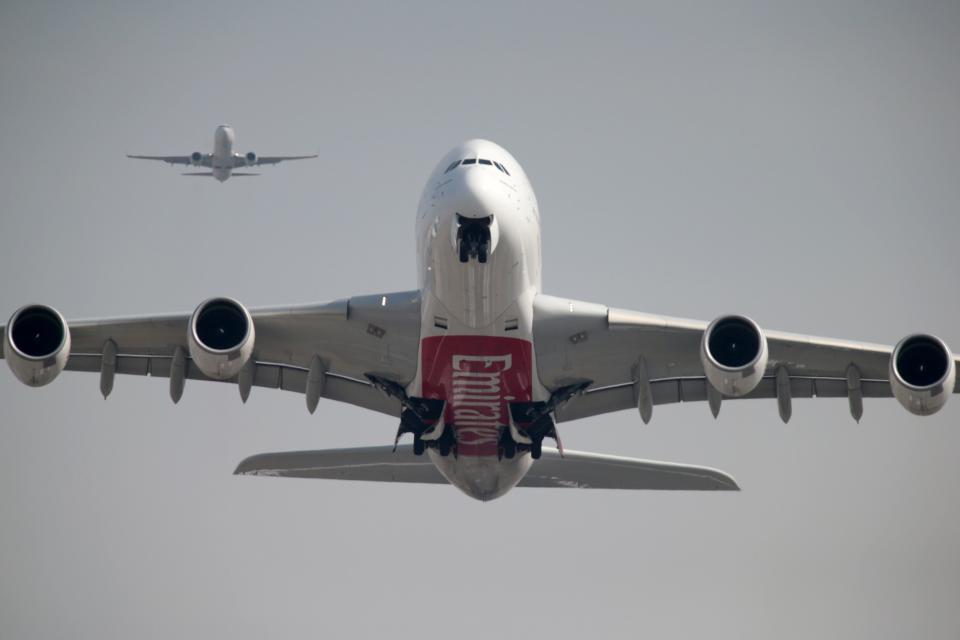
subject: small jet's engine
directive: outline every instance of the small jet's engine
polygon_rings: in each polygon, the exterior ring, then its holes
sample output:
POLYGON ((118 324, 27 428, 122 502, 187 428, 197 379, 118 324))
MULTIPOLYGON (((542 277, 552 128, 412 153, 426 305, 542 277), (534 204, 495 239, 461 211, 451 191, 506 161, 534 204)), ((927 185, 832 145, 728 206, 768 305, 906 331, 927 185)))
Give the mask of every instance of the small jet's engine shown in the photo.
POLYGON ((890 361, 890 381, 892 392, 897 399, 907 410, 916 415, 930 415, 940 410, 945 404, 953 392, 956 378, 955 362, 951 351, 943 341, 932 335, 916 334, 907 337, 900 341, 893 350, 890 361))
POLYGON ((253 151, 249 151, 244 155, 245 161, 247 166, 252 166, 256 165, 257 161, 257 155, 253 151))
POLYGON ((190 158, 192 166, 198 166, 201 164, 202 156, 202 152, 196 151, 191 154, 190 158))
POLYGON ((4 357, 16 377, 25 384, 36 387, 45 385, 52 381, 65 367, 70 354, 71 338, 68 326, 61 314, 51 307, 43 305, 28 305, 17 310, 11 317, 6 326, 4 338, 4 357))
POLYGON ((741 316, 730 315, 717 318, 707 328, 702 336, 700 355, 706 377, 716 390, 727 396, 738 397, 746 395, 756 387, 763 377, 768 359, 768 348, 766 338, 759 326, 751 319, 741 316))
POLYGON ((225 380, 235 377, 251 357, 255 340, 254 324, 250 314, 242 304, 229 298, 212 298, 200 304, 190 318, 188 330, 188 342, 190 355, 197 367, 206 375, 215 379, 225 380))

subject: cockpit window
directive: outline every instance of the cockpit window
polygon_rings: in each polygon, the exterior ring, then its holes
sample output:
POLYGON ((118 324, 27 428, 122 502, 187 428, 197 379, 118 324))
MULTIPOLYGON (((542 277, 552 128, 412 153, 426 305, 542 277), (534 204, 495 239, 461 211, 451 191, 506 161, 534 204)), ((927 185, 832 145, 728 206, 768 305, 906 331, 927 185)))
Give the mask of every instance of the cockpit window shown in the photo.
POLYGON ((498 162, 487 159, 469 158, 470 159, 459 160, 455 161, 448 166, 444 173, 448 173, 454 170, 458 165, 469 165, 480 164, 490 166, 494 166, 499 170, 509 176, 510 174, 504 165, 498 162))

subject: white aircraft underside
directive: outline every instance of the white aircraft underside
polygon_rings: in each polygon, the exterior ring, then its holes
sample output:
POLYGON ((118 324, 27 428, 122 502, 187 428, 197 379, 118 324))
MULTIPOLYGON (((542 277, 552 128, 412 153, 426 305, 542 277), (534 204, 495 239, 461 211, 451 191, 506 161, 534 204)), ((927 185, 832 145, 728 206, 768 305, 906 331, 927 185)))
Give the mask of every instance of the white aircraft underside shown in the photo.
MULTIPOLYGON (((793 398, 847 397, 853 419, 861 419, 863 398, 895 396, 913 415, 936 413, 957 389, 955 356, 939 338, 917 333, 893 347, 767 331, 743 316, 723 316, 709 323, 616 309, 541 293, 540 223, 536 197, 521 167, 506 150, 487 140, 471 140, 449 151, 431 175, 417 210, 418 290, 361 296, 317 304, 249 310, 230 298, 213 298, 200 304, 192 314, 70 322, 49 306, 30 305, 17 310, 4 328, 4 355, 17 378, 33 387, 48 384, 62 369, 100 373, 100 392, 110 394, 116 373, 166 377, 173 401, 179 400, 187 378, 236 383, 245 402, 254 385, 304 393, 311 414, 323 397, 398 417, 398 437, 412 433, 413 445, 261 454, 241 462, 237 474, 423 483, 449 482, 476 499, 493 500, 515 486, 633 489, 737 490, 732 477, 714 469, 561 450, 557 424, 633 407, 647 423, 656 404, 705 401, 716 417, 724 399, 775 398, 783 421, 790 419, 793 398), (558 448, 543 448, 544 438, 554 439, 558 448)), ((209 161, 214 172, 231 168, 209 161)))
POLYGON ((200 177, 212 177, 222 183, 232 176, 255 176, 260 174, 234 171, 238 168, 277 164, 282 161, 316 158, 318 155, 284 156, 259 156, 251 151, 243 155, 233 151, 236 139, 233 129, 225 124, 217 127, 215 131, 213 152, 206 154, 196 151, 187 156, 162 156, 130 155, 126 157, 137 159, 159 160, 170 164, 209 168, 210 171, 187 172, 181 175, 200 177))

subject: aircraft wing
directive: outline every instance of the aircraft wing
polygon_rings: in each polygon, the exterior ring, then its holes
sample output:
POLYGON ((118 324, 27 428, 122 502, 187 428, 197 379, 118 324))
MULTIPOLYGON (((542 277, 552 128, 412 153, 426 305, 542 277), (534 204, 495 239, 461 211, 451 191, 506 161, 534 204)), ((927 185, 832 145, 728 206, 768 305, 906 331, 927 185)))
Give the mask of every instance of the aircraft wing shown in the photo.
MULTIPOLYGON (((193 163, 191 156, 159 156, 137 155, 129 155, 128 153, 127 158, 154 160, 166 162, 172 165, 192 165, 193 163)), ((211 167, 211 154, 203 154, 197 166, 211 167)))
MULTIPOLYGON (((557 421, 567 421, 630 408, 637 409, 646 395, 651 405, 712 400, 719 411, 720 398, 706 378, 700 356, 701 341, 709 323, 610 308, 602 305, 542 295, 535 298, 533 328, 537 367, 541 382, 550 390, 589 380, 591 386, 556 410, 557 421)), ((888 346, 779 332, 765 331, 770 356, 760 382, 744 398, 778 398, 784 408, 780 417, 789 420, 791 398, 833 397, 848 398, 853 416, 859 420, 863 398, 892 397, 889 369, 892 348, 888 346)), ((951 390, 960 393, 960 378, 951 390)), ((947 354, 959 368, 960 358, 947 354)))
POLYGON ((274 165, 283 161, 292 160, 310 159, 318 157, 319 154, 294 156, 271 156, 257 157, 255 161, 251 164, 247 162, 244 156, 237 154, 234 157, 234 167, 269 165, 274 165))
MULTIPOLYGON (((544 448, 542 457, 534 463, 517 487, 650 490, 740 490, 734 479, 721 471, 710 468, 565 450, 563 457, 556 449, 544 448)), ((247 458, 238 465, 234 474, 282 477, 433 484, 447 484, 446 480, 428 457, 414 455, 410 444, 395 448, 387 446, 258 454, 247 458)))
MULTIPOLYGON (((305 393, 313 356, 318 356, 326 367, 321 396, 391 415, 400 416, 400 402, 372 387, 365 374, 372 373, 404 385, 415 376, 418 353, 420 314, 419 291, 353 297, 326 303, 249 310, 255 328, 252 386, 272 388, 305 393)), ((112 368, 115 373, 169 378, 178 348, 185 354, 185 379, 210 380, 190 358, 187 338, 190 313, 168 315, 68 322, 72 347, 64 370, 101 373, 101 392, 107 395, 112 390, 113 382, 106 383, 103 370, 112 368)), ((171 394, 176 400, 180 397, 171 383, 171 394)), ((239 375, 225 381, 238 384, 239 375)))

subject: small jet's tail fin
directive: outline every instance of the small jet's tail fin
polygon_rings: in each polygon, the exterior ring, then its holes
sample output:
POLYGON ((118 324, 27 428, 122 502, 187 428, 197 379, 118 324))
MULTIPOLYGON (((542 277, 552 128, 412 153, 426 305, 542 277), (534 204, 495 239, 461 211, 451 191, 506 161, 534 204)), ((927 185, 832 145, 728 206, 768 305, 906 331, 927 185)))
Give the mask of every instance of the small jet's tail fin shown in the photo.
MULTIPOLYGON (((556 449, 544 448, 541 459, 535 461, 517 487, 652 490, 739 490, 736 481, 724 472, 710 468, 565 450, 563 458, 556 449)), ((446 480, 427 457, 414 455, 410 444, 394 449, 390 446, 258 454, 243 460, 234 472, 239 475, 248 475, 435 484, 447 484, 446 480)))

